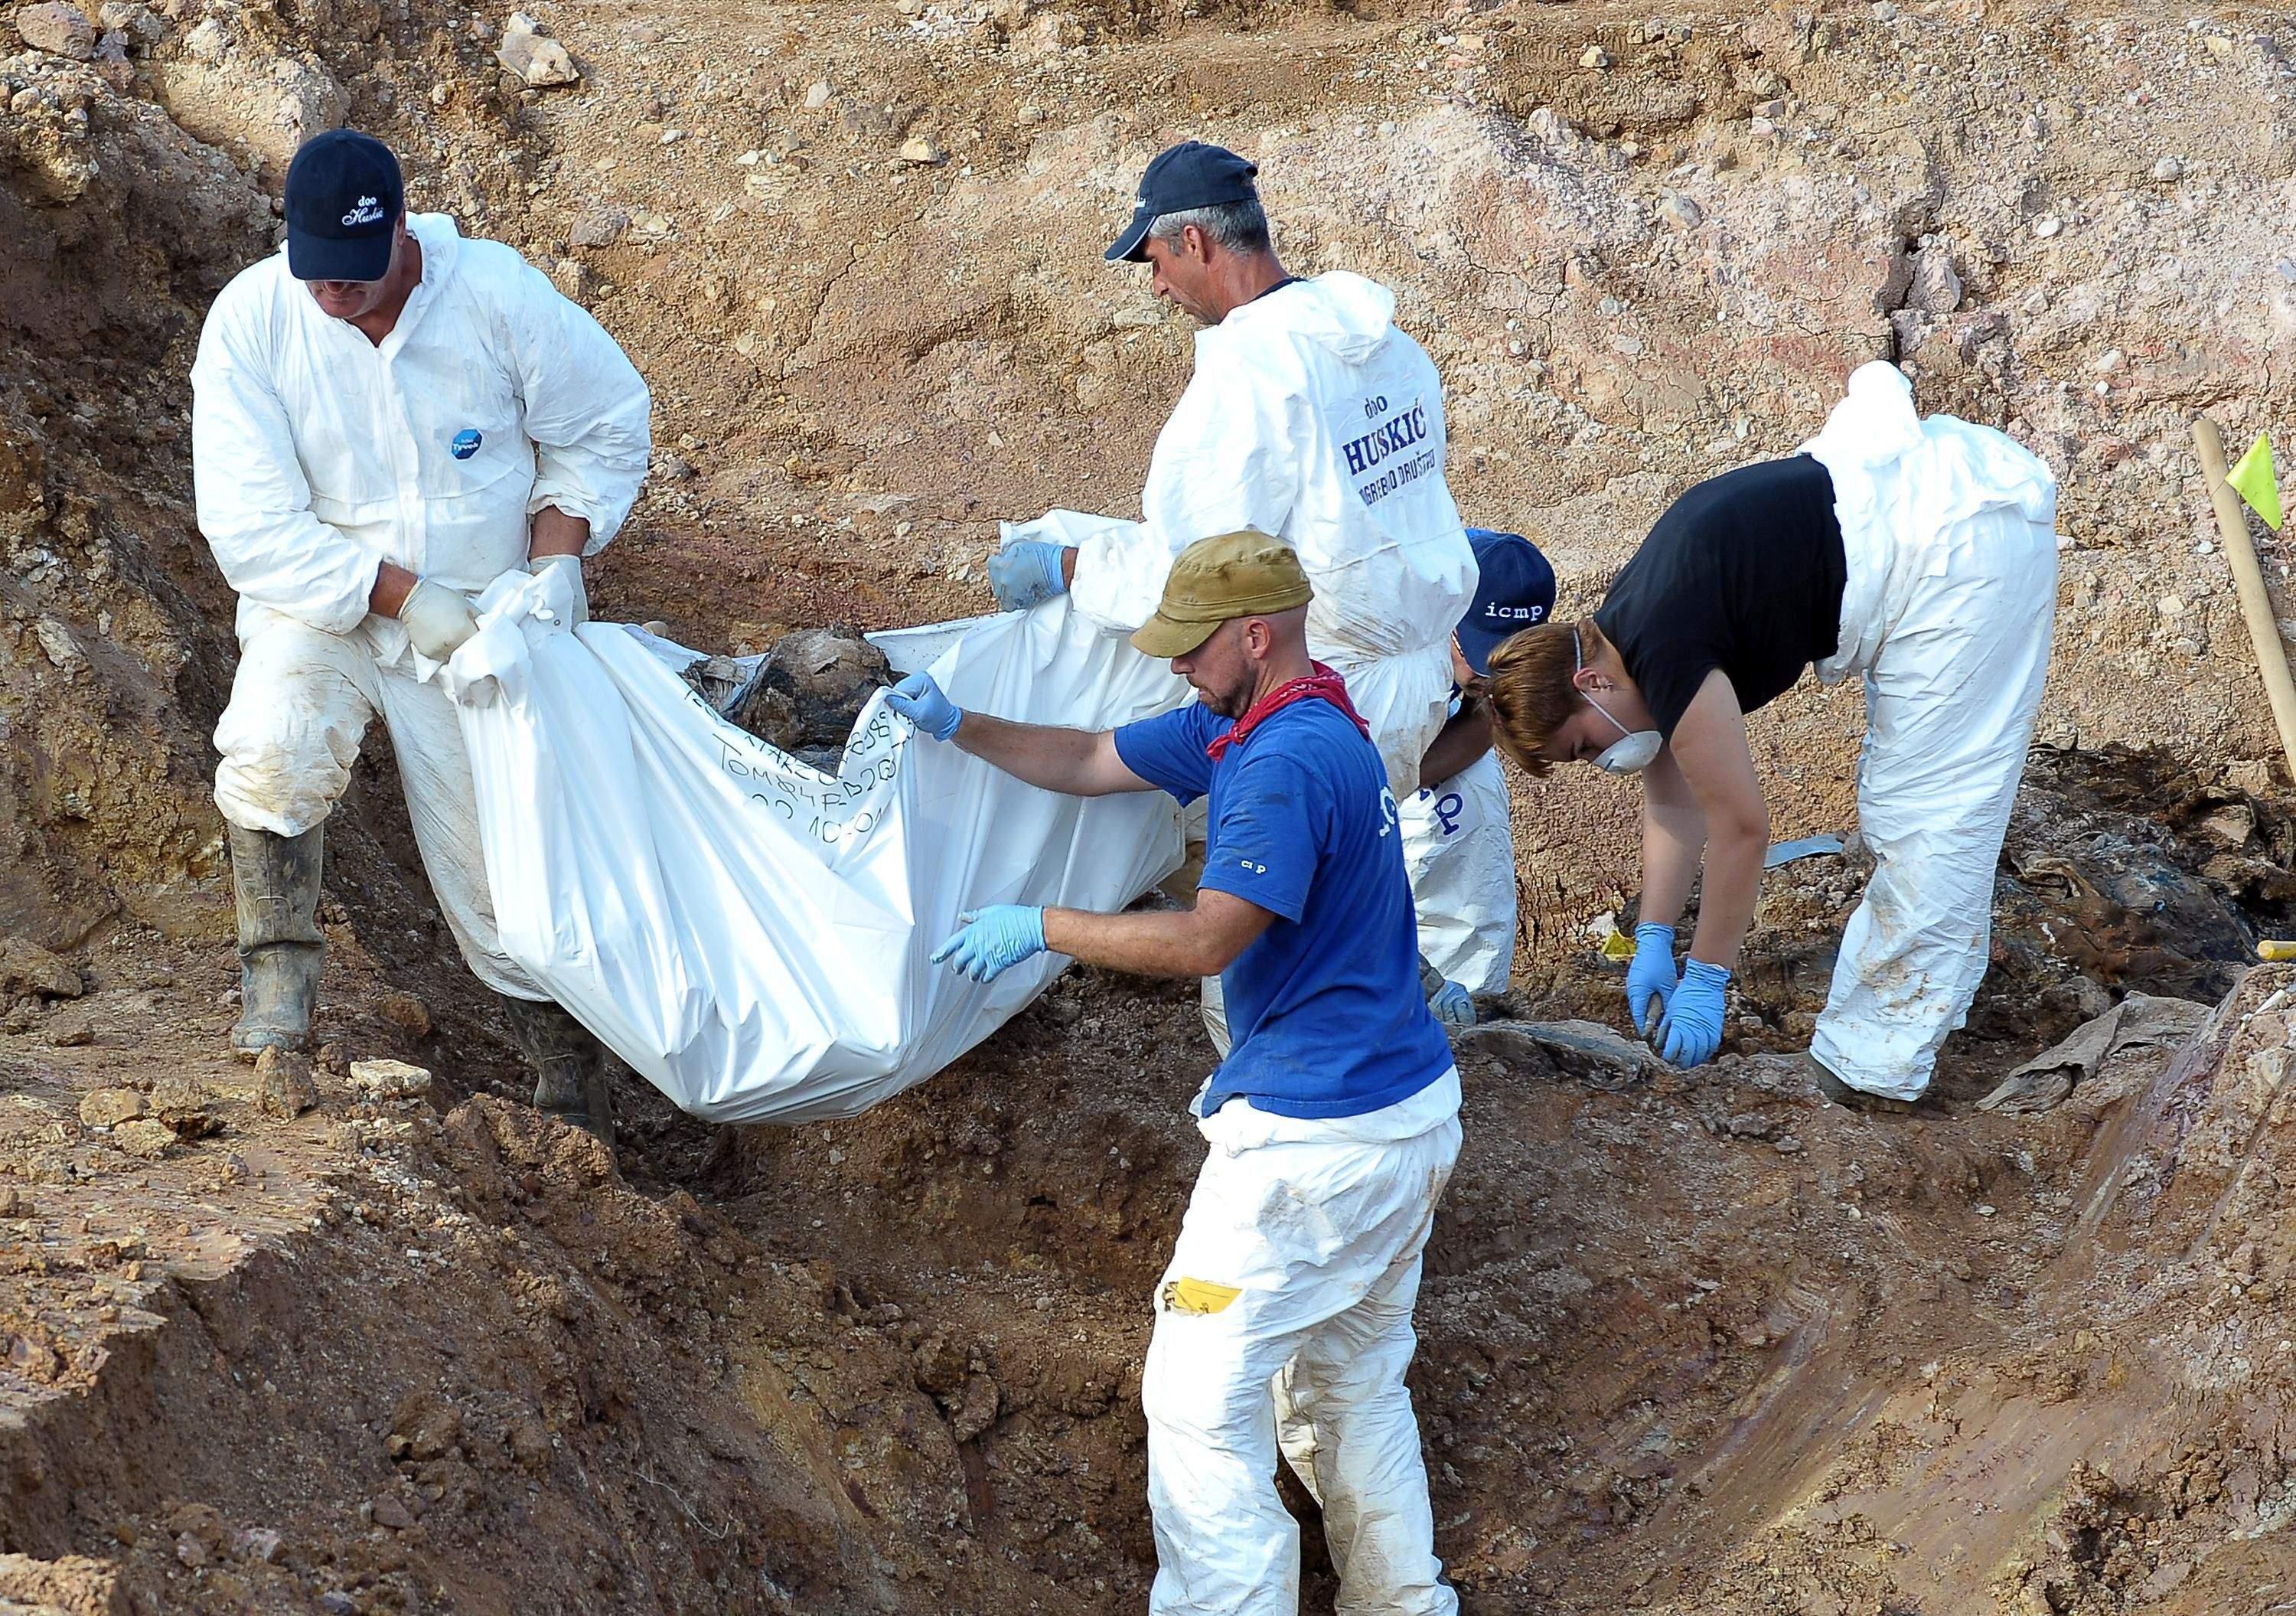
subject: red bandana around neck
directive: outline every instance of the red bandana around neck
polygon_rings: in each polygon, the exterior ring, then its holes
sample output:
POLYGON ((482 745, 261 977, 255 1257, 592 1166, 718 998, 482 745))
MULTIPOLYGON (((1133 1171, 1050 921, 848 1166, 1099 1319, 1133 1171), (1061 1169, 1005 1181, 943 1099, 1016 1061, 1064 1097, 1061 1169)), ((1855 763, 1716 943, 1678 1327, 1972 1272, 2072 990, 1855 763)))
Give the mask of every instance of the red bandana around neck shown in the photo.
POLYGON ((1337 707, 1369 739, 1369 726, 1350 703, 1341 676, 1327 665, 1315 661, 1312 676, 1286 682, 1258 701, 1226 732, 1212 740, 1205 750, 1213 762, 1220 761, 1229 748, 1245 740, 1259 725, 1277 711, 1303 701, 1324 700, 1337 707))

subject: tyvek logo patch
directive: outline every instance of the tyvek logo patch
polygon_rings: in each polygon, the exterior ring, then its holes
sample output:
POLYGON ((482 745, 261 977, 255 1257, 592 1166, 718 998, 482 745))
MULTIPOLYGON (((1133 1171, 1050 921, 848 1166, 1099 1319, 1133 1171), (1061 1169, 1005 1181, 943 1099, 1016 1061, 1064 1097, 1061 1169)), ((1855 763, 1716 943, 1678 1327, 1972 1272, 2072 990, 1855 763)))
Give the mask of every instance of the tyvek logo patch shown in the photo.
POLYGON ((450 452, 456 460, 468 460, 477 453, 483 441, 482 434, 475 429, 464 429, 455 435, 450 444, 450 452))

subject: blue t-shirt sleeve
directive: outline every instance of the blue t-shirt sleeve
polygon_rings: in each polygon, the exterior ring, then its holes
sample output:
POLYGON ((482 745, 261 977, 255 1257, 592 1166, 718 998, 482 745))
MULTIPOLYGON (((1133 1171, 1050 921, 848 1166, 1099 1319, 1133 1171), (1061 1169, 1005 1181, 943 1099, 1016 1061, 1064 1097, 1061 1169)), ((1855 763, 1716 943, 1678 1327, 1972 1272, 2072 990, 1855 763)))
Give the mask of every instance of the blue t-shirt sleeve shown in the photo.
POLYGON ((1204 749, 1227 724, 1198 703, 1192 702, 1172 711, 1118 727, 1112 734, 1119 759, 1136 776, 1173 795, 1184 807, 1209 792, 1213 765, 1204 749))
POLYGON ((1321 851, 1316 826, 1317 806, 1307 775, 1290 757, 1272 752, 1245 758, 1224 790, 1218 820, 1210 826, 1204 866, 1198 887, 1216 889, 1242 898, 1296 923, 1303 915, 1321 851))

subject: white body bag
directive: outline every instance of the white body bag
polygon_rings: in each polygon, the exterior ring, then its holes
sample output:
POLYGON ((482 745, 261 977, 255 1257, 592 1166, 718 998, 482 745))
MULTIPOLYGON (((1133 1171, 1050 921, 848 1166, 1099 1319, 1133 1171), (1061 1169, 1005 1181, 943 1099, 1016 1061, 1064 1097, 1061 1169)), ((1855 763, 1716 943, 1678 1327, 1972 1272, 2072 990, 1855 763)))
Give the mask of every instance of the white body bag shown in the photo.
MULTIPOLYGON (((636 632, 617 625, 565 626, 571 596, 563 580, 510 572, 480 597, 480 630, 443 670, 470 751, 489 883, 504 951, 617 1054, 685 1111, 709 1120, 796 1122, 853 1114, 934 1074, 1023 1007, 1068 962, 1046 953, 979 986, 926 956, 957 929, 960 912, 1004 902, 1119 910, 1181 861, 1177 809, 1161 792, 1079 800, 1037 789, 915 731, 876 697, 863 710, 837 777, 812 769, 722 719, 636 632)), ((1187 685, 1054 599, 1031 611, 875 637, 898 669, 927 665, 955 702, 1013 719, 1103 729, 1179 705, 1187 685)))

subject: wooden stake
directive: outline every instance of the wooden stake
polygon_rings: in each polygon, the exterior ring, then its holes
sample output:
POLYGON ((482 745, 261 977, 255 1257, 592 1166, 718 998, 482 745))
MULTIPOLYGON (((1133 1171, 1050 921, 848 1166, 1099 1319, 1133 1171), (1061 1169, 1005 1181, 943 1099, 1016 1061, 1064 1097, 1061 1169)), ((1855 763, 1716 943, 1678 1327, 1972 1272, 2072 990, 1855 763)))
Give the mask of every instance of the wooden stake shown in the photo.
POLYGON ((2226 481, 2228 464, 2221 433, 2213 420, 2202 415, 2194 422, 2194 438, 2220 532, 2220 541, 2234 575, 2238 595, 2292 777, 2296 779, 2296 680, 2292 680, 2276 617, 2248 529, 2246 508, 2238 493, 2226 481))

